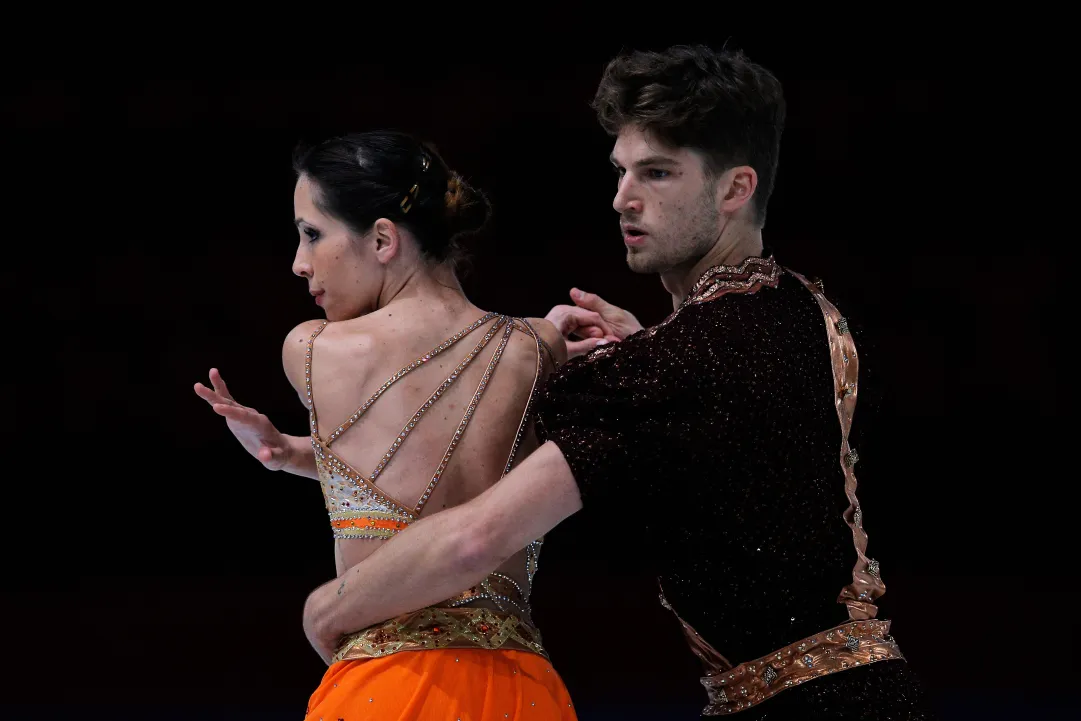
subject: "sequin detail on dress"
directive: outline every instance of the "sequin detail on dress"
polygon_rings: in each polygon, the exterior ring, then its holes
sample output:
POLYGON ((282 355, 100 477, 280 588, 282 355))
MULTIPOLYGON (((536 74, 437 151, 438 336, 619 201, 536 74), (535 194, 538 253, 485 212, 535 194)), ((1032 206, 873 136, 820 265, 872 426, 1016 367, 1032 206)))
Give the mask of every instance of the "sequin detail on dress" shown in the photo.
MULTIPOLYGON (((313 332, 308 342, 305 367, 305 380, 313 450, 334 538, 384 540, 400 532, 417 519, 445 472, 471 420, 515 330, 532 337, 537 346, 537 364, 532 386, 503 471, 504 476, 511 469, 530 419, 543 372, 544 357, 554 358, 541 337, 526 320, 488 313, 395 373, 343 423, 335 428, 325 439, 320 436, 312 392, 311 370, 314 342, 328 324, 323 323, 313 332), (372 472, 366 477, 331 451, 331 444, 354 425, 389 388, 402 378, 453 346, 486 323, 495 320, 483 337, 421 405, 404 426, 372 472), (416 503, 411 506, 384 493, 375 482, 425 415, 460 377, 465 370, 498 335, 498 344, 432 478, 416 503)), ((543 539, 537 539, 526 547, 526 568, 527 586, 524 590, 510 577, 497 573, 491 574, 478 584, 439 605, 448 608, 457 608, 481 600, 490 600, 503 612, 513 615, 526 625, 532 623, 529 599, 543 539)))
POLYGON ((324 440, 319 436, 315 407, 311 397, 311 361, 314 341, 326 326, 325 322, 312 335, 308 343, 306 363, 306 387, 308 396, 313 448, 330 519, 335 538, 384 539, 394 535, 415 520, 440 479, 470 421, 490 378, 501 358, 513 328, 508 317, 489 313, 402 369, 389 379, 345 422, 339 426, 324 440), (477 344, 436 389, 405 424, 394 442, 368 476, 363 476, 331 451, 330 445, 362 417, 373 404, 396 382, 457 343, 493 317, 496 321, 477 344), (503 328, 501 340, 447 449, 428 486, 414 505, 409 506, 382 492, 375 483, 414 428, 497 334, 503 328))

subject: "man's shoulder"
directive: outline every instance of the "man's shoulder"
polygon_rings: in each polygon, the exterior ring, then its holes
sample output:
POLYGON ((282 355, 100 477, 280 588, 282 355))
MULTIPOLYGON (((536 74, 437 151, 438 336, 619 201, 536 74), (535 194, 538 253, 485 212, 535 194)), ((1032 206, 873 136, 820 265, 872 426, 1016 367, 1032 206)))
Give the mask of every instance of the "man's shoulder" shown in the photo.
POLYGON ((764 287, 752 293, 731 293, 690 305, 680 310, 657 334, 655 341, 685 343, 691 349, 698 347, 714 355, 722 351, 726 354, 773 352, 790 343, 804 341, 809 337, 819 340, 824 339, 824 316, 812 292, 798 279, 785 272, 775 287, 764 287), (703 343, 693 344, 690 339, 700 339, 703 343))
POLYGON ((761 316, 773 315, 777 313, 780 305, 814 299, 796 278, 783 274, 775 286, 764 286, 749 292, 724 292, 687 303, 674 314, 672 320, 684 323, 723 323, 744 324, 761 316))

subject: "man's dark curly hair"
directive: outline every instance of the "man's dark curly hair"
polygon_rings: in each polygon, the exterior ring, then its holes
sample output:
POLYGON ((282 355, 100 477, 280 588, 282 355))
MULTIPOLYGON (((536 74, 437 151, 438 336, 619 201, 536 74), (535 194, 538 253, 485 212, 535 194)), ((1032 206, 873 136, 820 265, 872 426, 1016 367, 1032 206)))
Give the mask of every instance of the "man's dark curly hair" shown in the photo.
POLYGON ((757 172, 758 184, 753 200, 756 226, 765 225, 767 204, 773 190, 785 117, 785 103, 780 82, 767 69, 750 62, 741 52, 719 51, 699 46, 675 46, 661 52, 637 51, 619 55, 607 65, 592 104, 605 131, 614 136, 629 125, 647 131, 670 145, 697 150, 705 156, 707 176, 711 179, 736 165, 749 165, 757 172))

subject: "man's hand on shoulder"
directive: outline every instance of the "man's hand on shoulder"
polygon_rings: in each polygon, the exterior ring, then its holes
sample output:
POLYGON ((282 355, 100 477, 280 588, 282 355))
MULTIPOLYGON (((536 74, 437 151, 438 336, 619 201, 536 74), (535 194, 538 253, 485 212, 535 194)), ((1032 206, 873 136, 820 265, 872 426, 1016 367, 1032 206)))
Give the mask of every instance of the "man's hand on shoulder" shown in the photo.
POLYGON ((576 288, 569 293, 575 305, 559 305, 552 308, 546 318, 557 330, 565 340, 568 354, 571 358, 586 354, 599 345, 620 341, 643 329, 636 317, 627 311, 611 304, 594 294, 584 292, 576 288))

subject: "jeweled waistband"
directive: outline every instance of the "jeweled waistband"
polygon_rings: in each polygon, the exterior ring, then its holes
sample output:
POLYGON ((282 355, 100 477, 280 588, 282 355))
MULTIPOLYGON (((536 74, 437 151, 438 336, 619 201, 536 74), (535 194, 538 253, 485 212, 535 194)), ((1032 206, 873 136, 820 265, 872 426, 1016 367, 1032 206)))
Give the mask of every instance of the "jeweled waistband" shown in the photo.
POLYGON ((409 516, 401 513, 390 511, 357 510, 333 511, 329 513, 330 523, 334 539, 385 539, 393 536, 408 526, 412 521, 409 516))
POLYGON ((709 703, 701 713, 706 716, 725 715, 748 709, 786 689, 825 675, 889 659, 904 659, 897 645, 889 634, 890 620, 866 620, 849 622, 797 642, 763 657, 722 671, 713 672, 700 680, 709 694, 709 703))
POLYGON ((538 630, 516 616, 482 608, 426 608, 418 611, 403 615, 352 634, 343 638, 334 657, 334 661, 377 658, 403 651, 433 650, 450 648, 529 651, 547 657, 538 630))

